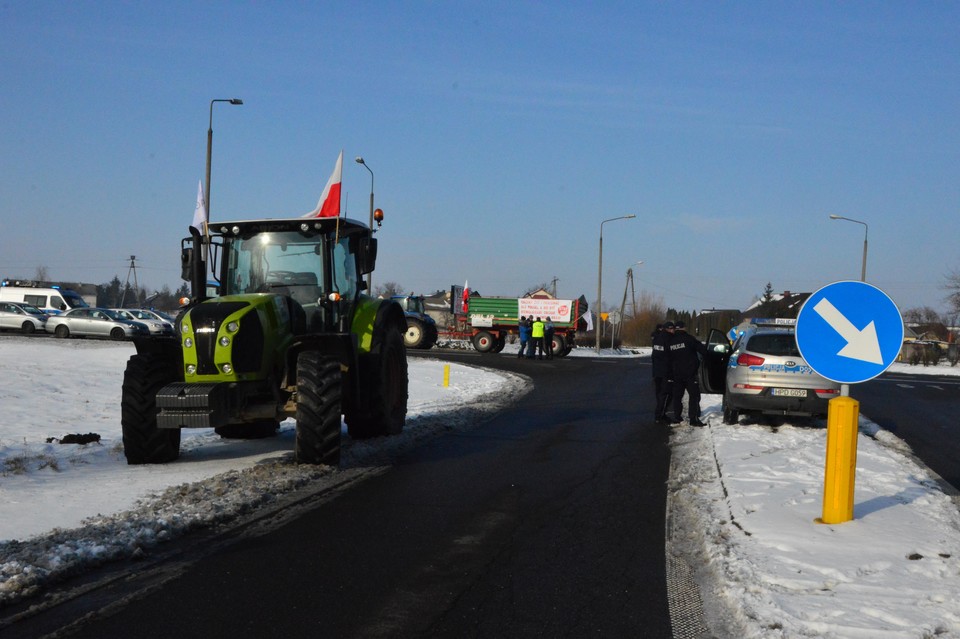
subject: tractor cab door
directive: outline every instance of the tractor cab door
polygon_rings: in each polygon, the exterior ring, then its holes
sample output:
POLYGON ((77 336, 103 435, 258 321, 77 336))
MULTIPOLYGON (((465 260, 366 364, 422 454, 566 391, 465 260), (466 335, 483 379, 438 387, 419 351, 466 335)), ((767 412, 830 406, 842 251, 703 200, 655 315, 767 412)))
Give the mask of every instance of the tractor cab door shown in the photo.
POLYGON ((707 353, 703 359, 700 371, 700 386, 704 392, 712 394, 720 394, 724 393, 726 372, 731 352, 731 345, 725 334, 714 327, 710 331, 706 345, 707 353))

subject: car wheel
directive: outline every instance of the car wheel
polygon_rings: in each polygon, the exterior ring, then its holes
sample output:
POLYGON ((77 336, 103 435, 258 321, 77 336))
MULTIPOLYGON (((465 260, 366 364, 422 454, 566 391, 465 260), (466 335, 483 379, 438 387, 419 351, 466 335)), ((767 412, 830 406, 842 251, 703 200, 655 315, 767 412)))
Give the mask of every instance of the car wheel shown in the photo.
POLYGON ((112 339, 118 340, 123 340, 126 336, 125 332, 121 327, 116 327, 111 330, 110 335, 112 339))
POLYGON ((739 412, 737 409, 730 407, 728 400, 725 394, 722 401, 723 419, 723 423, 729 425, 736 425, 739 421, 739 412))
POLYGON ((55 336, 59 338, 68 338, 70 335, 70 330, 66 325, 60 324, 55 329, 55 336))
POLYGON ((34 333, 36 327, 35 327, 33 323, 29 321, 25 321, 21 327, 24 334, 30 334, 34 333))

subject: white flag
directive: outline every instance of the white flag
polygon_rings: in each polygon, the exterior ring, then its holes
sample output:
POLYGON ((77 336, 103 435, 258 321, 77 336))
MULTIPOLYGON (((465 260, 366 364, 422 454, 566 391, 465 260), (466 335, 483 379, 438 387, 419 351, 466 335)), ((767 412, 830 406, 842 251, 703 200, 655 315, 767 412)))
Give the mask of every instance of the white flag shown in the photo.
POLYGON ((588 311, 582 316, 586 324, 586 331, 588 332, 593 330, 592 312, 588 311))
POLYGON ((202 180, 200 180, 198 184, 198 191, 195 211, 191 227, 196 228, 202 236, 205 232, 205 225, 207 221, 207 213, 203 190, 202 180))

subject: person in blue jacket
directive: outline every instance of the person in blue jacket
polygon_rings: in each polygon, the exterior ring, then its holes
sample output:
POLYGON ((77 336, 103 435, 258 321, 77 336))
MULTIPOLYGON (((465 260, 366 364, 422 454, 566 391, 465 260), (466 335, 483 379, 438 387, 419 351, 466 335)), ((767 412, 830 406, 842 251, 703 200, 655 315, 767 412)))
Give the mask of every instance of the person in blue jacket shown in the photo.
POLYGON ((518 326, 519 331, 520 347, 518 355, 518 359, 524 357, 525 352, 530 341, 531 333, 531 327, 525 316, 521 316, 518 326))

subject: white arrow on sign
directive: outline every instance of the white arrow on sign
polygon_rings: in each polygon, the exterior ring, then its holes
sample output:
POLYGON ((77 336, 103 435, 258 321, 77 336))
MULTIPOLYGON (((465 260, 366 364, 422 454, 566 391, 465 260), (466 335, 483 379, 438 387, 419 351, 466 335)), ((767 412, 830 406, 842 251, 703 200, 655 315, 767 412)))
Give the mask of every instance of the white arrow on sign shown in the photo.
POLYGON ((841 356, 881 365, 883 364, 882 356, 874 322, 872 321, 862 330, 857 329, 844 315, 824 297, 813 308, 848 344, 836 354, 841 356))

